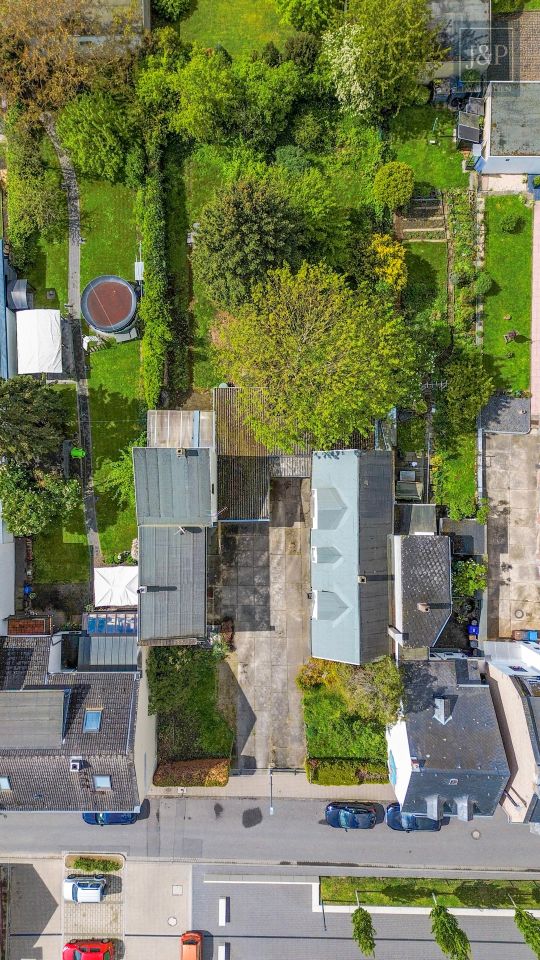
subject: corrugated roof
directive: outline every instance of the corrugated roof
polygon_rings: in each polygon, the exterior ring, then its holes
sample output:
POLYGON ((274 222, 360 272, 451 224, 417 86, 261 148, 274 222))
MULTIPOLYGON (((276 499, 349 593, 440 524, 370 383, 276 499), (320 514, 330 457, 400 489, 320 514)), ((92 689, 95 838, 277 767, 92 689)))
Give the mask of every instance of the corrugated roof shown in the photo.
POLYGON ((314 656, 359 664, 389 652, 387 539, 393 528, 393 458, 391 452, 343 450, 326 453, 314 452, 312 480, 314 520, 311 535, 312 557, 311 574, 314 597, 314 615, 311 622, 312 652, 314 656))
POLYGON ((60 748, 62 744, 65 712, 65 698, 64 689, 43 689, 0 691, 0 749, 27 749, 60 748))
POLYGON ((149 410, 147 414, 147 447, 192 448, 210 448, 213 444, 214 422, 214 413, 209 410, 149 410))
POLYGON ((186 449, 180 452, 169 448, 133 448, 137 519, 139 525, 171 525, 186 524, 194 526, 210 526, 212 521, 210 451, 206 449, 186 449))
POLYGON ((436 641, 448 620, 452 611, 450 539, 445 536, 419 534, 393 538, 393 547, 394 625, 402 634, 404 644, 413 647, 431 646, 436 641))
POLYGON ((197 638, 206 636, 206 531, 201 528, 184 528, 183 534, 178 527, 139 527, 139 579, 141 592, 139 596, 139 638, 141 642, 166 639, 197 638))

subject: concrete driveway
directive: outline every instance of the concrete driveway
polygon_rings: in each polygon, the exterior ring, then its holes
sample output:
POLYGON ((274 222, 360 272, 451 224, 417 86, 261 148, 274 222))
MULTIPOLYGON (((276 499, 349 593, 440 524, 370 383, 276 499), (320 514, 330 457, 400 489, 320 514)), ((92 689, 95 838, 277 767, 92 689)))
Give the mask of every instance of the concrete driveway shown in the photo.
POLYGON ((271 522, 240 525, 223 525, 211 544, 209 564, 210 606, 216 620, 231 616, 235 624, 235 649, 222 669, 220 677, 220 705, 226 715, 233 718, 236 725, 236 764, 241 770, 270 767, 297 768, 302 766, 305 756, 305 739, 300 695, 295 683, 299 667, 309 655, 309 530, 310 504, 309 481, 298 479, 273 479, 271 487, 271 522))
POLYGON ((9 943, 9 960, 57 960, 61 955, 62 942, 61 911, 61 889, 63 874, 63 862, 59 859, 38 861, 34 864, 18 864, 10 866, 9 943))

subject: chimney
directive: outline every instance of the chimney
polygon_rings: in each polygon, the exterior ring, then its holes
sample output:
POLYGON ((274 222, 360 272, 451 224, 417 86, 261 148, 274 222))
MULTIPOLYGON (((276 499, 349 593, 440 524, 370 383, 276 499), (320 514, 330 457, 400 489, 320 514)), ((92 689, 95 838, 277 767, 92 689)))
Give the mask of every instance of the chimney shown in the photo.
POLYGON ((426 614, 430 612, 430 605, 426 602, 418 602, 417 604, 417 608, 419 612, 426 613, 426 614))
POLYGON ((464 821, 471 821, 474 817, 474 807, 473 802, 469 796, 463 796, 456 799, 456 810, 458 819, 464 821))
POLYGON ((453 705, 449 697, 442 696, 434 696, 434 718, 444 726, 450 720, 452 713, 453 705))

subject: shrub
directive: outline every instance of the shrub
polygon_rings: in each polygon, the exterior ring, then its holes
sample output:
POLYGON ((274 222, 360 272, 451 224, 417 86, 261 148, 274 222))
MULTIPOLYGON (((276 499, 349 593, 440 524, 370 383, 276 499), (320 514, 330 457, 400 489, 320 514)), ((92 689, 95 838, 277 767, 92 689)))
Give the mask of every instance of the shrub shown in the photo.
POLYGON ((485 590, 487 586, 487 566, 483 563, 478 563, 471 559, 464 561, 455 561, 452 566, 452 591, 454 596, 461 597, 472 597, 479 590, 485 590))
POLYGON ((522 227, 523 219, 517 211, 511 211, 509 210, 502 214, 499 220, 500 229, 506 233, 515 233, 522 227))
POLYGON ((57 124, 58 135, 76 167, 88 178, 101 178, 114 182, 118 181, 124 172, 125 154, 130 136, 129 120, 124 106, 107 93, 98 91, 83 94, 68 103, 60 115, 57 124))
POLYGON ((364 955, 368 957, 373 957, 375 953, 375 933, 373 924, 370 913, 362 907, 358 907, 351 916, 353 931, 353 938, 364 955))
POLYGON ((493 284, 493 281, 490 275, 485 271, 480 271, 476 278, 475 289, 478 296, 482 297, 488 294, 492 288, 493 284))
POLYGON ((84 871, 90 874, 95 874, 116 872, 122 869, 123 863, 123 859, 119 858, 112 859, 86 856, 76 857, 73 863, 73 869, 84 871))
POLYGON ((382 165, 376 173, 373 185, 374 198, 380 205, 393 211, 407 204, 411 199, 414 188, 414 172, 410 166, 400 161, 392 161, 382 165))
POLYGON ((312 72, 320 50, 320 43, 317 37, 310 33, 306 33, 298 32, 285 41, 283 56, 283 60, 291 60, 301 69, 307 73, 312 72))
POLYGON ((129 150, 126 155, 124 179, 125 184, 132 189, 136 190, 143 184, 145 175, 145 157, 144 150, 139 143, 135 143, 129 150))
POLYGON ((536 188, 540 188, 540 176, 535 176, 533 179, 533 186, 536 188))
POLYGON ((335 681, 335 662, 318 658, 310 657, 302 666, 296 678, 296 683, 301 690, 306 690, 312 687, 325 685, 328 686, 335 681))
POLYGON ((490 511, 489 500, 486 498, 482 498, 479 502, 477 509, 476 515, 476 519, 479 524, 485 525, 489 517, 490 511))
POLYGON ((156 11, 162 16, 171 22, 175 22, 188 12, 191 4, 191 0, 153 0, 153 5, 156 11))
POLYGON ((359 784, 382 784, 388 782, 388 771, 386 763, 380 763, 355 759, 339 759, 333 760, 310 758, 306 762, 306 771, 309 782, 327 786, 336 785, 355 786, 359 784))
POLYGON ((272 41, 268 41, 261 49, 260 53, 255 53, 254 59, 260 58, 262 60, 270 67, 277 67, 282 61, 282 56, 276 44, 272 41))
POLYGON ((293 174, 302 174, 311 167, 311 163, 309 159, 302 148, 294 145, 287 145, 276 149, 275 154, 277 164, 293 174))
POLYGON ((319 33, 327 27, 338 6, 337 0, 276 0, 277 6, 284 22, 291 24, 296 30, 314 33, 319 33))
POLYGON ((154 774, 153 781, 154 785, 164 787, 171 786, 175 787, 184 786, 218 787, 227 785, 229 777, 229 760, 220 758, 182 761, 175 761, 159 764, 154 774))

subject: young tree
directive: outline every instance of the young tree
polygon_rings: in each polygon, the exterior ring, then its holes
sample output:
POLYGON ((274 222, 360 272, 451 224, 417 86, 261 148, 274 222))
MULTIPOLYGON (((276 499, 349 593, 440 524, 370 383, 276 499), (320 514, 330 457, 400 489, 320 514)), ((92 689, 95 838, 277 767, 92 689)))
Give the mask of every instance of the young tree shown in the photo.
POLYGON ((389 234, 373 233, 365 243, 359 242, 355 236, 353 248, 351 269, 358 283, 366 282, 372 285, 376 289, 387 292, 394 297, 402 292, 407 283, 407 269, 404 245, 389 234))
POLYGON ((473 597, 477 590, 485 590, 487 586, 487 565, 483 563, 478 563, 472 559, 464 561, 454 561, 452 565, 452 591, 454 596, 459 597, 473 597))
POLYGON ((98 476, 101 487, 111 492, 113 496, 121 506, 135 508, 135 492, 132 451, 133 447, 146 446, 146 435, 142 434, 121 452, 118 460, 112 461, 108 459, 104 460, 100 466, 98 476))
POLYGON ((400 161, 391 161, 381 166, 376 173, 373 184, 373 192, 375 200, 382 206, 392 211, 404 206, 410 201, 414 188, 414 172, 410 166, 400 161))
POLYGON ((108 94, 99 92, 83 94, 69 103, 60 114, 57 125, 58 134, 73 162, 84 176, 95 179, 101 178, 114 182, 120 179, 124 170, 126 153, 130 137, 130 124, 125 107, 108 94))
POLYGON ((389 408, 408 397, 416 385, 414 369, 414 350, 403 321, 389 305, 364 293, 353 294, 343 279, 323 264, 312 266, 304 263, 295 275, 288 266, 270 273, 265 284, 254 288, 251 303, 240 310, 236 318, 228 318, 218 331, 218 346, 223 371, 240 387, 254 388, 246 418, 258 439, 270 448, 276 446, 289 450, 307 434, 317 449, 328 449, 357 430, 367 434, 372 430, 373 418, 386 414, 389 408))
POLYGON ((540 958, 540 921, 529 912, 520 908, 517 908, 514 915, 515 923, 523 938, 537 958, 540 958))
POLYGON ((452 960, 470 960, 471 955, 470 944, 467 936, 459 926, 457 920, 444 906, 436 905, 431 911, 432 932, 435 940, 442 952, 452 960))
POLYGON ((208 289, 210 296, 223 307, 235 308, 249 299, 253 285, 262 280, 268 270, 281 266, 284 262, 297 263, 299 259, 299 233, 297 218, 286 197, 272 184, 251 180, 245 180, 234 183, 221 193, 203 210, 195 250, 195 261, 199 275, 208 289))
POLYGON ((84 87, 89 85, 105 68, 117 66, 133 45, 133 30, 129 18, 124 32, 114 20, 108 22, 100 17, 100 5, 93 0, 0 0, 0 90, 10 104, 21 102, 36 118, 44 111, 57 111, 84 87), (114 42, 82 46, 79 40, 80 36, 97 34, 114 36, 114 42))
POLYGON ((283 22, 290 24, 297 30, 315 34, 322 32, 326 28, 339 7, 339 0, 275 0, 278 10, 281 15, 283 22))
POLYGON ((348 20, 324 36, 323 47, 337 97, 344 109, 357 113, 364 113, 375 119, 385 114, 398 112, 402 107, 413 102, 417 95, 419 81, 435 69, 442 59, 437 30, 431 26, 432 16, 428 0, 387 0, 382 14, 379 0, 354 0, 349 5, 348 20))
POLYGON ((20 466, 37 464, 59 455, 66 428, 66 413, 61 396, 54 388, 45 386, 39 381, 30 376, 18 376, 7 380, 0 380, 0 456, 20 466))
POLYGON ((361 907, 357 907, 351 916, 353 931, 353 937, 362 952, 365 956, 372 957, 375 955, 375 932, 371 916, 368 911, 361 907))
POLYGON ((80 486, 76 479, 66 481, 60 476, 54 473, 47 473, 37 470, 33 473, 17 467, 5 464, 0 467, 0 501, 2 505, 2 516, 7 526, 14 536, 28 536, 38 534, 59 516, 66 517, 72 512, 80 501, 80 486))
POLYGON ((173 131, 180 133, 184 132, 197 141, 208 142, 218 142, 235 123, 239 107, 240 93, 238 82, 232 71, 230 61, 222 51, 203 49, 195 46, 191 59, 177 70, 168 82, 174 91, 175 97, 175 106, 171 114, 170 124, 173 131))

